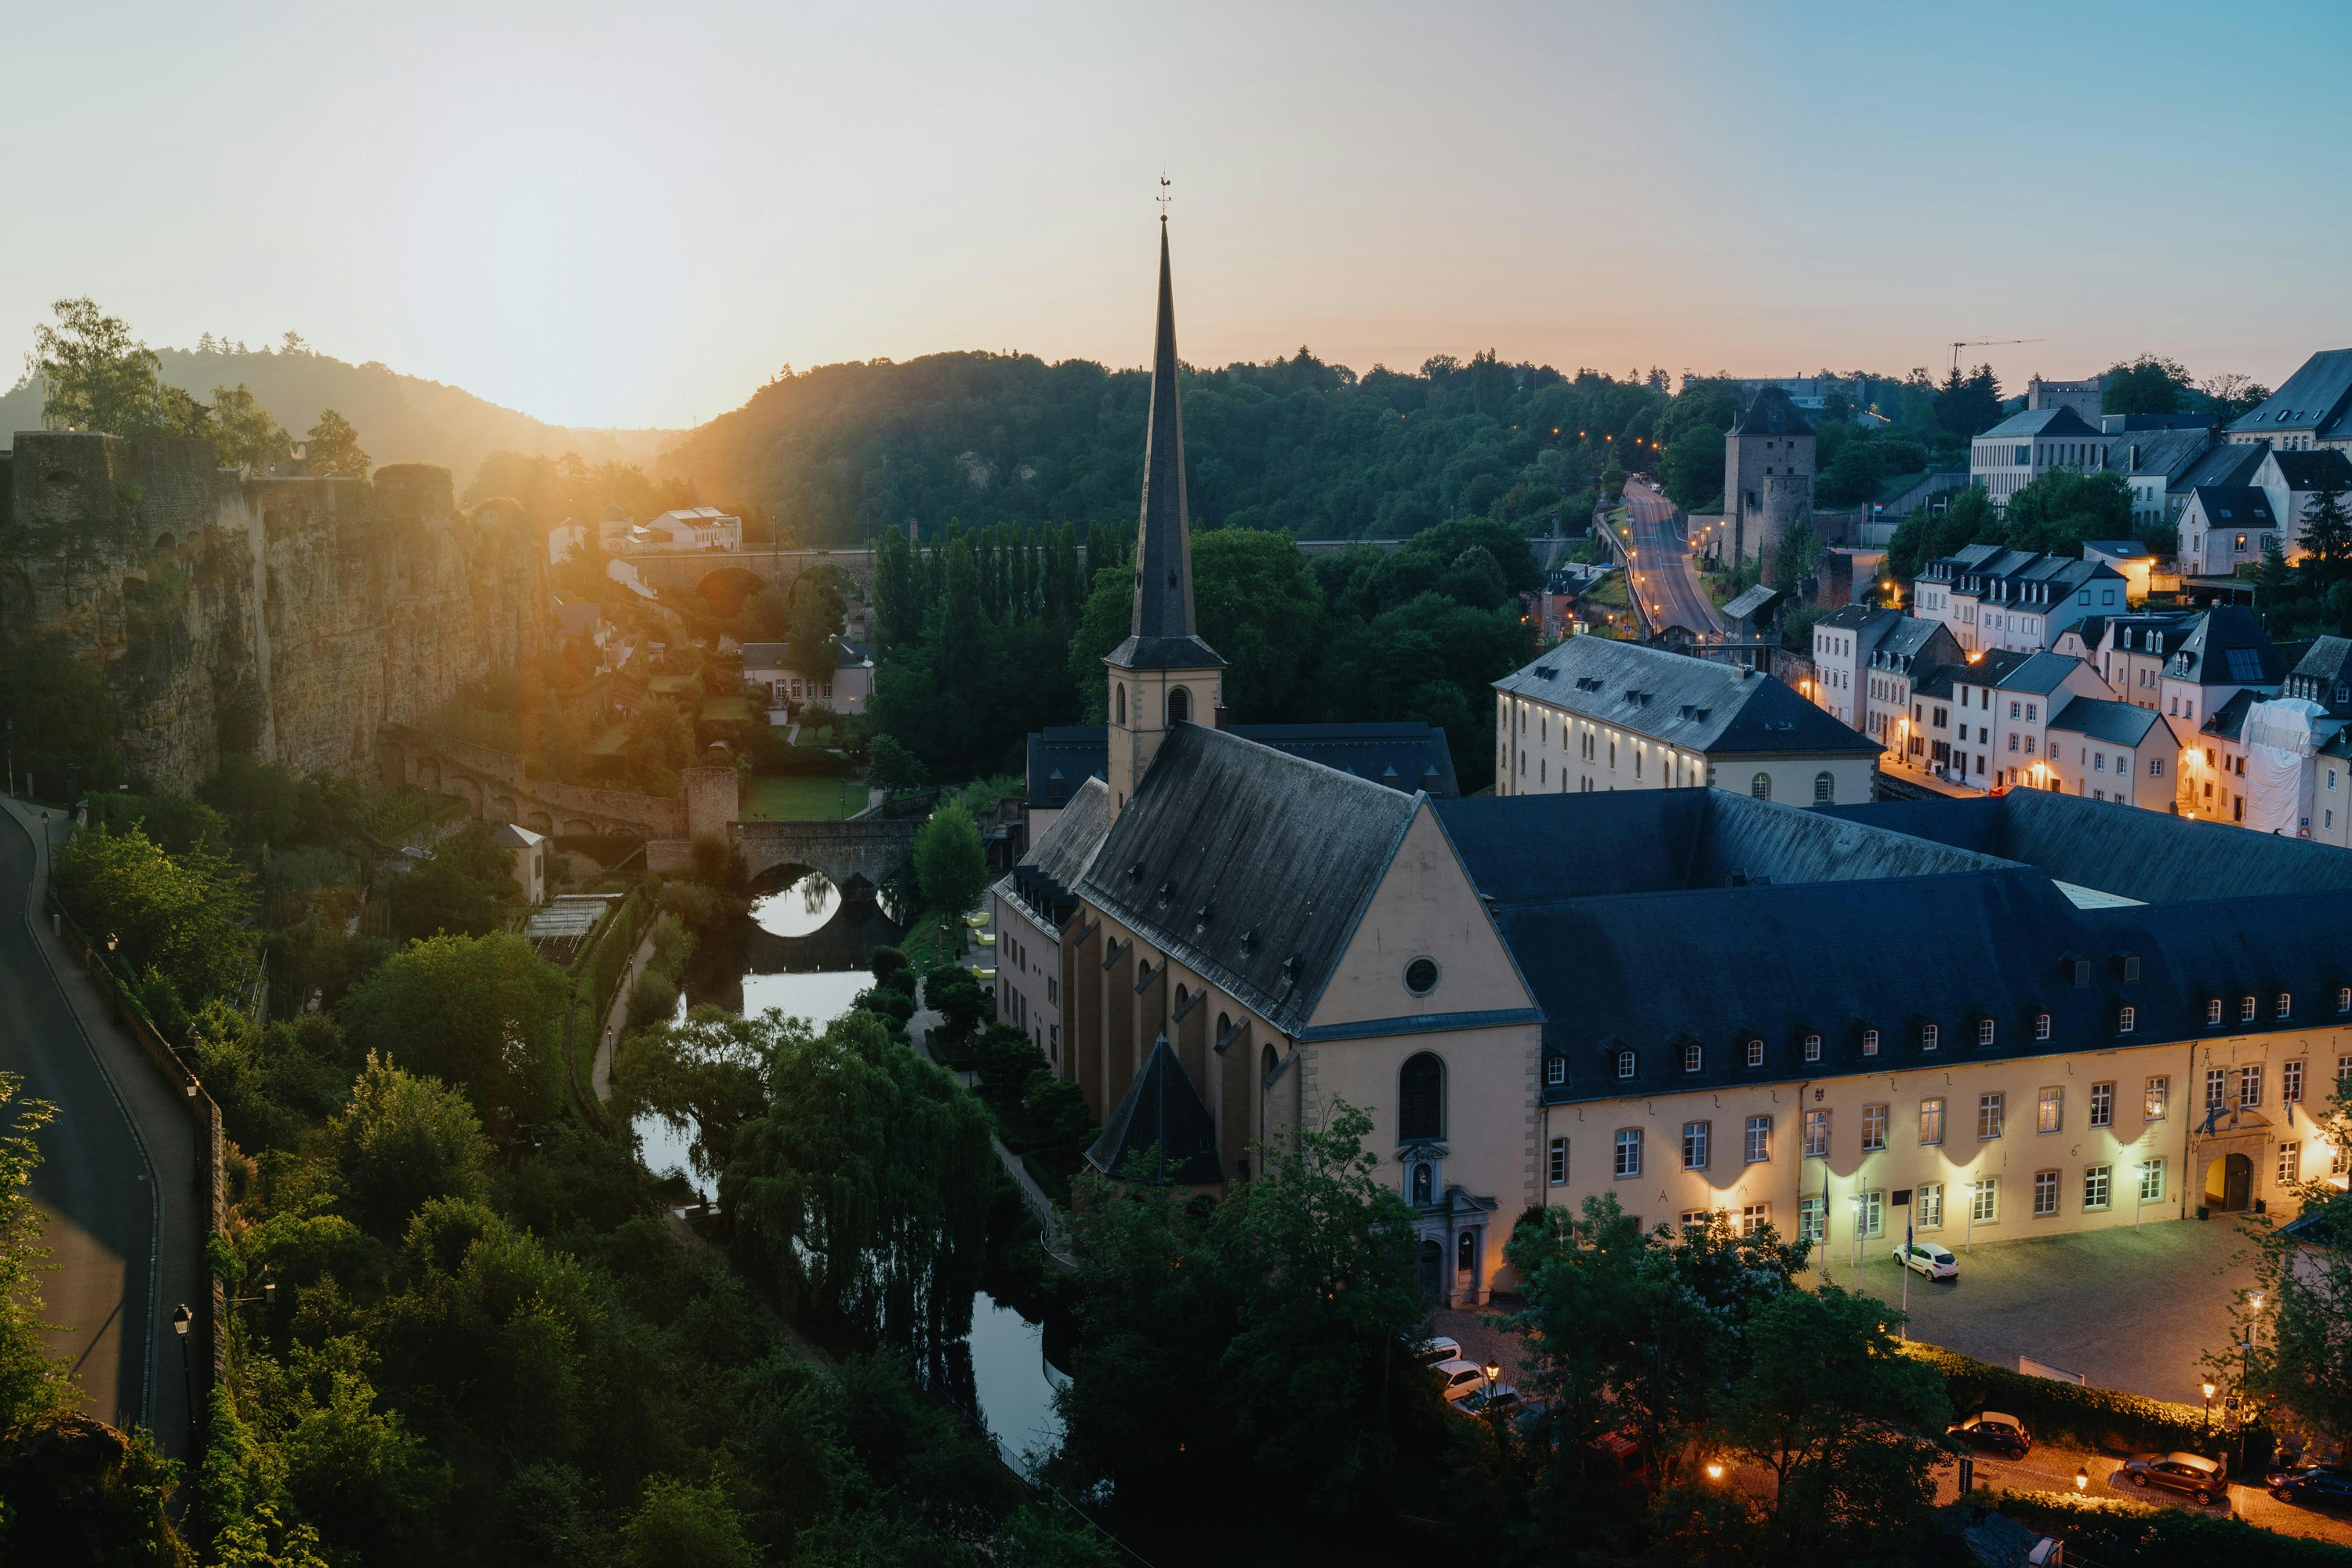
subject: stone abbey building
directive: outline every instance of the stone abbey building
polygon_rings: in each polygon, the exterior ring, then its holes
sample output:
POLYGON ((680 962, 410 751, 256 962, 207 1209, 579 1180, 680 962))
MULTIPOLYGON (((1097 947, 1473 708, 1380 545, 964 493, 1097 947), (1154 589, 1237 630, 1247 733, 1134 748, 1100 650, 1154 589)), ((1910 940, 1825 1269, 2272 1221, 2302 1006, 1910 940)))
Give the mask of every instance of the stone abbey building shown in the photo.
POLYGON ((2344 1168, 2311 1118, 2352 1058, 2352 852, 2036 791, 1964 801, 1801 806, 1710 787, 1691 769, 1663 787, 1451 799, 1345 772, 1220 729, 1223 660, 1198 637, 1192 613, 1165 231, 1133 635, 1108 657, 1109 757, 997 888, 999 1016, 1024 1025, 1106 1125, 1090 1159, 1110 1172, 1155 1149, 1154 1178, 1214 1191, 1250 1178, 1255 1145, 1327 1121, 1340 1100, 1369 1111, 1382 1173, 1417 1213, 1424 1288, 1446 1302, 1479 1302, 1507 1279, 1502 1244, 1526 1208, 1608 1194, 1646 1223, 1670 1225, 1710 1211, 1817 1237, 1833 1272, 1856 1245, 1890 1246, 1906 1212, 1922 1236, 1992 1240, 2181 1217, 2200 1203, 2228 1210, 2282 1196, 2288 1182, 2344 1168))

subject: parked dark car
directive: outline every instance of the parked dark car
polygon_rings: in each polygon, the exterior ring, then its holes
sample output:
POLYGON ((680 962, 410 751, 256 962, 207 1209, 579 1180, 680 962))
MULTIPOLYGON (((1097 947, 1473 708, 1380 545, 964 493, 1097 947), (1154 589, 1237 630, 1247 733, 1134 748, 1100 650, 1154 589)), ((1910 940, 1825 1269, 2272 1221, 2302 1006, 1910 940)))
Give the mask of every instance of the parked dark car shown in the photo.
POLYGON ((2021 1458, 2031 1451, 2032 1442, 2021 1421, 2013 1415, 1988 1410, 1977 1413, 1948 1426, 1948 1435, 1971 1447, 1998 1453, 2011 1458, 2021 1458))
POLYGON ((2352 1472, 2336 1467, 2314 1465, 2273 1472, 2265 1476, 2264 1486, 2279 1500, 2326 1511, 2352 1514, 2352 1472))
POLYGON ((2141 1488, 2159 1487, 2185 1493, 2210 1504, 2228 1501, 2228 1482, 2221 1465, 2212 1459, 2183 1451, 2168 1454, 2144 1456, 2128 1460, 2117 1474, 2141 1488))

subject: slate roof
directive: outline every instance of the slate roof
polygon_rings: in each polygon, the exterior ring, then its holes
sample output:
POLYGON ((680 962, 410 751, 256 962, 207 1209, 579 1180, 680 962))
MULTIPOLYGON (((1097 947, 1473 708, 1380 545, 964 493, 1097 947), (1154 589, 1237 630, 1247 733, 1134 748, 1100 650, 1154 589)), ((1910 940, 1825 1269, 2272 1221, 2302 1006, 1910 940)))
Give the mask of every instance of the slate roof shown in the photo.
POLYGON ((1458 800, 1432 805, 1538 1000, 1546 1050, 1567 1060, 1568 1085, 1544 1090, 1551 1103, 1852 1072, 2197 1037, 2210 994, 2291 992, 2299 1010, 2283 1027, 2305 1027, 2352 978, 2352 957, 2336 936, 2352 920, 2352 853, 2041 792, 1800 811, 1717 791, 1647 791, 1458 800), (2060 880, 2150 902, 2081 909, 2060 880), (1805 1035, 1823 1037, 1822 1060, 1803 1060, 1805 1035), (1747 1067, 1745 1042, 1764 1041, 1763 1066, 1747 1067), (1683 1046, 1702 1046, 1700 1070, 1685 1071, 1683 1046), (2035 1042, 2034 1016, 2052 1014, 2052 1039, 2035 1042), (1992 1047, 1975 1045, 1981 1019, 1996 1024, 1992 1047), (1862 1056, 1864 1030, 1880 1031, 1876 1057, 1862 1056), (1633 1075, 1618 1077, 1619 1051, 1634 1052, 1633 1075), (2120 1031, 2122 1005, 2138 1009, 2134 1030, 2120 1031), (1937 1048, 1925 1049, 1922 1025, 1938 1026, 1937 1048), (2126 955, 2141 959, 2137 979, 2125 980, 2126 955))
POLYGON ((1905 672, 1910 671, 1921 656, 1940 652, 1948 658, 1960 651, 1943 623, 1905 616, 1890 626, 1871 654, 1870 662, 1874 667, 1905 672))
POLYGON ((1076 892, 1092 865, 1108 833, 1112 816, 1107 783, 1098 777, 1087 780, 1067 805, 1036 839, 999 888, 1008 887, 1014 897, 1058 928, 1066 925, 1076 910, 1076 892))
POLYGON ((2205 486, 2238 487, 2249 483, 2266 453, 2264 447, 2254 444, 2221 444, 2209 448, 2200 459, 2168 483, 2168 494, 2187 494, 2205 486))
POLYGON ((1118 1176, 1131 1158, 1153 1151, 1154 1158, 1148 1179, 1154 1185, 1210 1184, 1223 1179, 1214 1122, 1162 1033, 1085 1158, 1103 1174, 1118 1176))
POLYGON ((2114 617, 2106 623, 2115 647, 2130 652, 2161 655, 2177 647, 2194 628, 2194 622, 2199 618, 2193 612, 2174 613, 2147 613, 2114 617))
POLYGON ((2081 667, 2083 661, 2052 653, 2034 652, 2000 677, 1996 686, 2002 691, 2045 694, 2058 690, 2069 676, 2081 667))
POLYGON ((1981 433, 1977 439, 2023 437, 2057 438, 2099 438, 2105 434, 2086 422, 2070 407, 2062 405, 2048 408, 2020 411, 1981 433))
POLYGON ((2250 609, 2241 605, 2217 605, 2200 615, 2168 658, 2164 673, 2168 677, 2195 679, 2200 685, 2272 685, 2282 681, 2286 665, 2250 609))
POLYGON ((2335 636, 2319 636, 2297 661, 2284 683, 2282 695, 2318 702, 2337 717, 2352 712, 2352 638, 2335 636))
POLYGON ((1955 591, 2007 603, 2053 604, 2095 582, 2125 583, 2124 576, 2106 563, 1977 543, 1925 564, 1921 578, 1954 584, 1955 591))
MULTIPOLYGON (((789 642, 780 641, 746 642, 741 647, 743 668, 748 671, 754 669, 779 669, 788 668, 791 655, 789 642)), ((859 667, 870 657, 870 646, 853 645, 838 637, 832 638, 835 649, 836 668, 859 667)))
POLYGON ((2352 348, 2316 352, 2265 401, 2230 424, 2230 433, 2269 437, 2288 433, 2311 433, 2320 439, 2343 438, 2352 425, 2352 348))
POLYGON ((2273 450, 2268 460, 2277 468, 2289 490, 2296 492, 2315 492, 2320 489, 2326 478, 2332 475, 2339 489, 2352 489, 2352 460, 2338 449, 2300 450, 2273 450))
POLYGON ((2169 480, 2184 473, 2203 457, 2213 441, 2209 430, 2200 429, 2168 429, 2126 433, 2110 448, 2108 468, 2128 474, 2161 474, 2169 480))
POLYGON ((1927 838, 2041 868, 2056 879, 2149 903, 2329 891, 2352 892, 2352 851, 2158 812, 2103 810, 2101 804, 2045 791, 2017 790, 2000 796, 1818 807, 1813 812, 1927 838))
POLYGON ((1582 635, 1570 638, 1493 685, 1498 689, 1643 734, 1681 749, 1714 755, 1876 755, 1879 746, 1768 675, 1614 639, 1582 635))
POLYGON ((2229 700, 2208 714, 2200 726, 2200 732, 2234 742, 2242 740, 2246 721, 2253 705, 2264 700, 2260 692, 2252 689, 2242 689, 2234 692, 2229 700))
POLYGON ((1741 413, 1727 434, 1731 436, 1813 436, 1813 429, 1783 388, 1769 385, 1759 390, 1741 413))
POLYGON ((1129 638, 1107 662, 1129 668, 1213 668, 1223 663, 1196 637, 1177 353, 1168 237, 1164 216, 1161 224, 1154 353, 1136 567, 1136 589, 1129 638))
POLYGON ((1724 605, 1721 614, 1727 620, 1750 619, 1765 616, 1786 596, 1780 590, 1759 583, 1724 605))
POLYGON ((2094 742, 2137 748, 2152 730, 2164 722, 2157 711, 2121 701, 2076 695, 2053 713, 2048 725, 2051 731, 2078 733, 2094 742))
POLYGON ((2199 507, 2210 528, 2223 531, 2233 528, 2271 529, 2277 526, 2266 493, 2251 486, 2201 485, 2192 491, 2192 503, 2199 507))
POLYGON ((1391 789, 1224 731, 1181 724, 1171 732, 1135 795, 1116 820, 1080 889, 1085 898, 1294 1037, 1301 1031, 1424 795, 1391 789))
MULTIPOLYGON (((1417 788, 1437 798, 1459 794, 1458 781, 1444 731, 1420 721, 1281 725, 1229 725, 1226 731, 1408 793, 1417 788)), ((1027 805, 1038 807, 1060 806, 1087 777, 1107 777, 1108 728, 1097 726, 1051 726, 1028 737, 1027 805)))

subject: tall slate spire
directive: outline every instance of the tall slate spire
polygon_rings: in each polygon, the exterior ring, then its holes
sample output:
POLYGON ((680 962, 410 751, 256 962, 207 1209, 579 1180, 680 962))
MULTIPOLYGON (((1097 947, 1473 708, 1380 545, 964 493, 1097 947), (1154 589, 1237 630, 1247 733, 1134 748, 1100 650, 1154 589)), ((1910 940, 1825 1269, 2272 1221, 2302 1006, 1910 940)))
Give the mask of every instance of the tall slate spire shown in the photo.
POLYGON ((1158 308, 1144 479, 1136 555, 1137 581, 1129 639, 1109 657, 1108 663, 1131 668, 1219 668, 1224 662, 1196 637, 1171 268, 1165 218, 1163 215, 1159 279, 1158 308))

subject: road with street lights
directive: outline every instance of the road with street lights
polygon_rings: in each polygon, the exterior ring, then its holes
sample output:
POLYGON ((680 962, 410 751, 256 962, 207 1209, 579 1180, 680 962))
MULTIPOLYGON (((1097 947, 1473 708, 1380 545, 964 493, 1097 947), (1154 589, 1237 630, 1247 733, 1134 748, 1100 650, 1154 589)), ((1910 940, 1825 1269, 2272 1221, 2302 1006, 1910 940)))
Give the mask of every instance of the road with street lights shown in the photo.
POLYGON ((1624 490, 1633 557, 1630 586, 1655 630, 1676 625, 1699 637, 1722 637, 1726 629, 1699 581, 1689 543, 1674 524, 1675 505, 1662 494, 1649 489, 1649 480, 1637 476, 1628 479, 1624 490))
POLYGON ((0 921, 0 1070, 22 1080, 18 1094, 53 1105, 56 1117, 36 1135, 41 1159, 29 1185, 56 1269, 39 1277, 42 1322, 60 1326, 42 1335, 47 1351, 66 1360, 79 1387, 78 1407, 118 1426, 147 1426, 168 1455, 185 1455, 189 1408, 171 1314, 181 1302, 199 1300, 202 1225, 194 1184, 194 1135, 185 1110, 114 1022, 92 983, 47 932, 41 905, 47 858, 34 835, 62 834, 63 817, 10 802, 0 820, 0 893, 12 918, 0 921))

